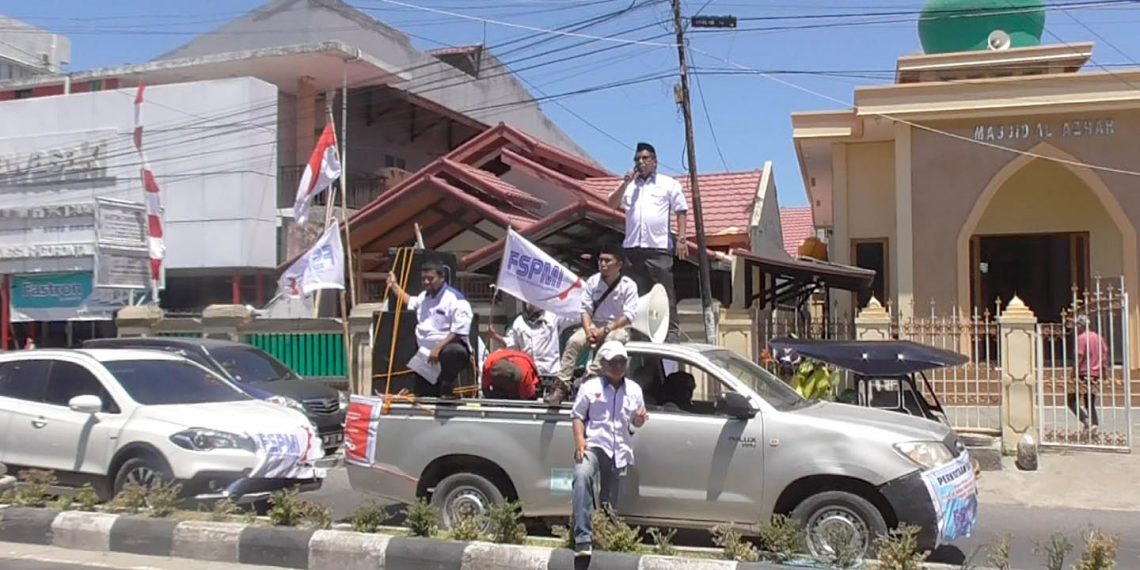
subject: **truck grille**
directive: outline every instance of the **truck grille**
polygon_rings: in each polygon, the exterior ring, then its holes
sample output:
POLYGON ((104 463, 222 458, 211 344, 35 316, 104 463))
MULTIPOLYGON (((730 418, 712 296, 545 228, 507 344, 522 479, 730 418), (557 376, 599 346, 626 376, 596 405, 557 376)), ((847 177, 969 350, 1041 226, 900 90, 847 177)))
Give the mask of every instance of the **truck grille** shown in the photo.
POLYGON ((307 412, 313 414, 330 414, 339 411, 339 400, 335 398, 330 399, 317 399, 305 400, 301 403, 307 412))

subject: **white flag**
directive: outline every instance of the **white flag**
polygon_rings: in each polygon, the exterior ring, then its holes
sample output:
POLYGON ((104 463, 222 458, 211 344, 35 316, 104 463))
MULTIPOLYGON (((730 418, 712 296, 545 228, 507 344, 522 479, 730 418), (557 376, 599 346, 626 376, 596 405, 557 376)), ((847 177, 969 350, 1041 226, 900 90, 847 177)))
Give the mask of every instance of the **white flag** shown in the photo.
POLYGON ((581 278, 536 246, 512 230, 508 230, 497 283, 498 289, 528 303, 552 312, 561 317, 577 320, 581 313, 581 295, 584 284, 581 278))
POLYGON ((320 289, 344 289, 344 252, 340 236, 339 221, 334 221, 312 248, 311 248, 282 274, 278 284, 278 294, 285 297, 296 298, 308 295, 320 289))

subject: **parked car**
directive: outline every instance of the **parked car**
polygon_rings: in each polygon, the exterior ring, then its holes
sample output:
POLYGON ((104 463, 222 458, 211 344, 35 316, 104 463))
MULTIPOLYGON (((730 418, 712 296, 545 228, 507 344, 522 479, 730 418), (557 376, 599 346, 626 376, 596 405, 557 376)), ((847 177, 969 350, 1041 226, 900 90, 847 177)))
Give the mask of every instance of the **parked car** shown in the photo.
POLYGON ((121 348, 162 350, 179 354, 223 376, 254 397, 297 410, 306 415, 317 429, 326 453, 333 454, 343 442, 343 428, 348 400, 347 394, 315 381, 305 380, 271 355, 249 344, 216 339, 173 337, 125 337, 121 338, 95 339, 84 341, 83 348, 121 348))
POLYGON ((219 375, 181 356, 150 350, 91 350, 19 351, 0 353, 0 461, 13 473, 26 468, 53 470, 63 485, 92 484, 103 500, 119 493, 129 482, 147 486, 157 480, 181 482, 185 496, 200 499, 228 498, 238 502, 264 501, 275 490, 293 487, 309 490, 320 488, 324 469, 335 464, 335 457, 325 458, 310 422, 297 411, 256 400, 219 375))
MULTIPOLYGON (((875 537, 904 522, 920 526, 919 546, 930 549, 970 533, 976 521, 977 489, 968 451, 949 427, 926 419, 845 404, 805 400, 783 382, 753 362, 718 346, 629 342, 631 380, 641 384, 651 419, 633 435, 636 463, 628 470, 616 509, 634 525, 706 529, 718 523, 734 523, 753 533, 774 514, 789 514, 805 526, 809 551, 818 555, 831 549, 827 527, 847 527, 864 554, 873 553, 875 537), (687 402, 674 381, 694 392, 687 402)), ((453 525, 459 512, 480 513, 505 500, 518 500, 524 516, 560 522, 569 517, 574 455, 569 404, 553 409, 540 402, 472 399, 449 403, 418 399, 414 403, 353 395, 346 426, 345 461, 352 489, 407 503, 426 497, 441 510, 444 525, 453 525)))

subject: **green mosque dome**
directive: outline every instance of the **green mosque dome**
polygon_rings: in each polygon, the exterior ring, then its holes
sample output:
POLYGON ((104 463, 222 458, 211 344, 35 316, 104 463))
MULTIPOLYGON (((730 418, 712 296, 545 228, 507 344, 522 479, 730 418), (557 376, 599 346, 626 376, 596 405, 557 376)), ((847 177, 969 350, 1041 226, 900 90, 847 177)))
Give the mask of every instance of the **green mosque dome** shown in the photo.
POLYGON ((1045 22, 1045 0, 928 0, 922 12, 918 28, 923 49, 926 54, 934 54, 1036 46, 1040 44, 1045 22))

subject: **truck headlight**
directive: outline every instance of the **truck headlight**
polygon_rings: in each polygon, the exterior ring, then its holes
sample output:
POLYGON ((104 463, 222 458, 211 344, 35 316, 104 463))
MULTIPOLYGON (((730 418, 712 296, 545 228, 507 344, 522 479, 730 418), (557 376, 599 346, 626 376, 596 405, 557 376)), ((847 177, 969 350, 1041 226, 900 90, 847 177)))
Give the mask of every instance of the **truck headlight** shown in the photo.
POLYGON ((925 441, 899 443, 893 446, 895 450, 925 470, 931 469, 947 463, 953 460, 954 456, 942 442, 925 441))
POLYGON ((256 446, 252 439, 242 435, 202 428, 192 428, 174 434, 169 438, 173 443, 185 449, 196 451, 207 451, 217 449, 240 449, 252 452, 256 452, 256 446))
POLYGON ((294 399, 284 396, 276 395, 268 398, 266 401, 270 403, 283 406, 298 411, 304 415, 307 415, 306 411, 301 403, 294 399))

